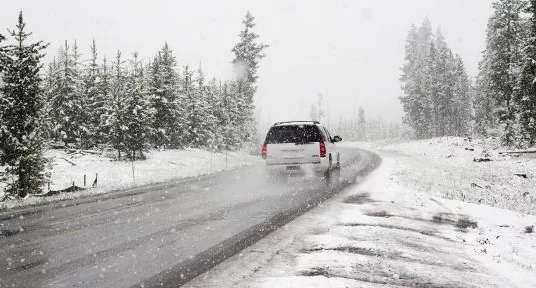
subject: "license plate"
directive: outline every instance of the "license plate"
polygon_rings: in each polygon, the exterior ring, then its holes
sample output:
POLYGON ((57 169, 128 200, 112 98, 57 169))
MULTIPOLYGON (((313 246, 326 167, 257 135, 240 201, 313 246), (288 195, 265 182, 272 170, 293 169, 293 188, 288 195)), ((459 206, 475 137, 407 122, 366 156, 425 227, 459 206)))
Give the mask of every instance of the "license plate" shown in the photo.
POLYGON ((286 166, 286 169, 289 170, 300 170, 300 166, 286 166))

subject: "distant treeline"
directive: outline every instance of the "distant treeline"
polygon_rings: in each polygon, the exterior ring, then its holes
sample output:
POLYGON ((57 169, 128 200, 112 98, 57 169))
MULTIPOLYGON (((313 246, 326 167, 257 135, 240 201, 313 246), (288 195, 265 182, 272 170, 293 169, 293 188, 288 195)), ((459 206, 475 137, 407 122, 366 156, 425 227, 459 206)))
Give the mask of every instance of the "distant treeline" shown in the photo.
POLYGON ((364 107, 359 107, 352 117, 344 119, 340 119, 335 127, 337 127, 333 130, 343 136, 344 140, 351 141, 366 141, 389 140, 394 140, 407 139, 410 137, 408 127, 399 122, 387 121, 380 116, 374 117, 366 117, 364 107))

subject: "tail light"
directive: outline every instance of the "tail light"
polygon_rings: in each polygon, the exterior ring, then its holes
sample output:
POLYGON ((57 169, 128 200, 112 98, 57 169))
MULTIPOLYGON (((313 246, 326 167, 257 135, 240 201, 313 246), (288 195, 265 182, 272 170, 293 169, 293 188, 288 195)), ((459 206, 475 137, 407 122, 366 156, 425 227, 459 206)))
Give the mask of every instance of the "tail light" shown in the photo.
POLYGON ((326 146, 324 142, 320 142, 320 157, 326 157, 326 146))
POLYGON ((262 148, 262 152, 261 152, 263 160, 264 159, 268 158, 267 157, 267 144, 263 144, 262 148))

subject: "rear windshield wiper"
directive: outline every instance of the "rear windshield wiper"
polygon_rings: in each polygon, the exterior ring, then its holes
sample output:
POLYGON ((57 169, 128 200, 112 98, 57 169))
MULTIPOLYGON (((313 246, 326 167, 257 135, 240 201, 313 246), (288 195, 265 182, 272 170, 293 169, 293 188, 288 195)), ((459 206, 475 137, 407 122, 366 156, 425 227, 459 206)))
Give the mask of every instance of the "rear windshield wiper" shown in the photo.
POLYGON ((312 144, 315 142, 296 142, 295 145, 303 145, 308 144, 312 144))

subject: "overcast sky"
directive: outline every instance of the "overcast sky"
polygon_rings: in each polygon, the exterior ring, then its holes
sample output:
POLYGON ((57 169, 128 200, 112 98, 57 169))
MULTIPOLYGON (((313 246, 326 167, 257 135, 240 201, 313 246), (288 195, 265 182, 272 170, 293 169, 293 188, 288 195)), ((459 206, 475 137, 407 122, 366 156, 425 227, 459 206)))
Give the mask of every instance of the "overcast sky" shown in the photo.
POLYGON ((87 57, 90 40, 95 38, 100 56, 112 57, 119 48, 124 53, 139 52, 142 57, 149 58, 167 41, 174 51, 181 66, 187 64, 197 66, 201 63, 208 76, 227 79, 233 78, 231 49, 238 39, 237 33, 243 28, 241 22, 247 10, 251 11, 257 22, 256 30, 262 41, 270 45, 260 65, 257 98, 265 121, 291 120, 308 118, 310 106, 320 92, 327 98, 331 125, 354 112, 354 107, 363 106, 369 116, 381 116, 388 120, 397 121, 402 115, 398 97, 402 95, 399 78, 404 56, 404 45, 407 32, 412 23, 420 24, 427 15, 435 28, 439 25, 451 48, 462 56, 470 74, 475 75, 484 45, 486 23, 491 11, 491 0, 430 0, 292 1, 165 1, 161 0, 143 1, 126 1, 100 0, 82 1, 2 0, 0 11, 0 29, 14 28, 19 10, 23 11, 28 29, 34 33, 33 38, 50 42, 49 55, 54 55, 64 40, 76 40, 87 57))

